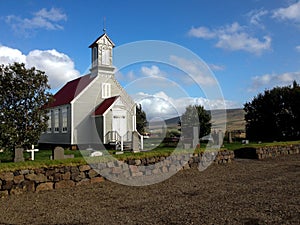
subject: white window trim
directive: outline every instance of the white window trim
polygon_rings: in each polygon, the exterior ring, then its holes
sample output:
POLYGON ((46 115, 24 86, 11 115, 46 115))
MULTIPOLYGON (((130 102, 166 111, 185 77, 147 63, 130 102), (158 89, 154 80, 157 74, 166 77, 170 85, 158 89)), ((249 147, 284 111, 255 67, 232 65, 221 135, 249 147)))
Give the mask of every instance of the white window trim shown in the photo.
POLYGON ((47 114, 48 117, 47 126, 48 124, 47 129, 46 133, 52 133, 52 119, 51 112, 50 110, 47 114))
POLYGON ((93 67, 97 66, 98 62, 98 49, 95 45, 95 47, 93 47, 92 52, 92 57, 93 63, 92 61, 93 67))
POLYGON ((63 107, 61 111, 62 113, 62 133, 67 133, 68 131, 68 109, 69 108, 65 107, 64 108, 63 107))
POLYGON ((102 98, 107 98, 111 97, 111 84, 109 83, 102 83, 102 98))
POLYGON ((59 109, 55 109, 54 112, 54 133, 59 133, 60 132, 59 125, 59 109))

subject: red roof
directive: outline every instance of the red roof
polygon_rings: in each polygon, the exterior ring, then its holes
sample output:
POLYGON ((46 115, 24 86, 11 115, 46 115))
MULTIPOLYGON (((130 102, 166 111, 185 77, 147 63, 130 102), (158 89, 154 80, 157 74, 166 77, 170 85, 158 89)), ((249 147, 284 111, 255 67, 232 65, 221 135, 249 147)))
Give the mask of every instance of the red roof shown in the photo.
POLYGON ((69 82, 60 89, 54 96, 54 100, 51 104, 47 106, 49 108, 67 104, 71 103, 72 100, 88 86, 95 77, 95 76, 91 77, 89 73, 88 75, 83 76, 69 82))
POLYGON ((107 111, 117 99, 120 96, 115 96, 104 100, 95 110, 93 114, 94 116, 101 115, 107 111))

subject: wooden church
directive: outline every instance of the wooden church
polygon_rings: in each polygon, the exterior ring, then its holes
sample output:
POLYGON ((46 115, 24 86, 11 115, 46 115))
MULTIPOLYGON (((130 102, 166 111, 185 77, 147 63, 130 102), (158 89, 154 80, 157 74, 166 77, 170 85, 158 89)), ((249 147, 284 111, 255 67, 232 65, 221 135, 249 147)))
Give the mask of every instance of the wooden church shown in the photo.
POLYGON ((95 40, 89 47, 91 50, 91 65, 90 73, 69 82, 62 87, 54 96, 54 101, 47 107, 49 120, 47 131, 42 134, 39 141, 39 145, 51 145, 72 146, 72 148, 82 148, 82 146, 97 146, 100 148, 98 144, 109 145, 119 145, 123 150, 123 143, 132 141, 132 134, 136 133, 139 138, 143 138, 136 132, 136 104, 126 92, 115 78, 113 62, 113 52, 114 44, 105 32, 105 33, 95 40))

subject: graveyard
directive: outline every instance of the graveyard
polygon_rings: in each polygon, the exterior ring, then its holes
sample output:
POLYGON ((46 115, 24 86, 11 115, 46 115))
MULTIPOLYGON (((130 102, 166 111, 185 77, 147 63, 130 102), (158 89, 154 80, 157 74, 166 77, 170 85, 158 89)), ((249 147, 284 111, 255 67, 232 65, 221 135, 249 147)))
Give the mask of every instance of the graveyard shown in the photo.
MULTIPOLYGON (((53 157, 54 150, 40 150, 35 152, 34 156, 34 160, 32 160, 32 152, 23 151, 22 156, 18 156, 20 161, 18 162, 14 162, 14 152, 0 152, 0 171, 7 170, 11 170, 15 168, 30 168, 48 166, 52 166, 66 164, 66 165, 73 164, 86 164, 85 157, 87 157, 92 153, 88 150, 75 150, 65 149, 61 150, 60 155, 56 158, 50 159, 53 157)), ((151 151, 146 151, 135 153, 129 151, 125 151, 124 154, 119 155, 115 154, 117 150, 108 150, 102 157, 104 160, 106 155, 111 155, 118 160, 135 159, 147 158, 156 157, 165 157, 171 155, 174 150, 177 146, 177 140, 174 141, 161 143, 151 151)), ((277 146, 282 146, 299 145, 300 141, 291 141, 287 142, 275 142, 263 143, 251 142, 247 144, 243 144, 242 142, 224 143, 220 150, 223 151, 235 151, 241 149, 251 149, 264 147, 277 146)), ((206 151, 206 145, 207 144, 203 143, 199 146, 191 151, 194 153, 200 153, 206 151)), ((189 153, 191 150, 187 150, 185 151, 183 147, 181 151, 183 154, 188 151, 189 153)), ((152 142, 157 145, 157 140, 152 142)), ((150 144, 152 140, 150 138, 149 142, 150 144)))

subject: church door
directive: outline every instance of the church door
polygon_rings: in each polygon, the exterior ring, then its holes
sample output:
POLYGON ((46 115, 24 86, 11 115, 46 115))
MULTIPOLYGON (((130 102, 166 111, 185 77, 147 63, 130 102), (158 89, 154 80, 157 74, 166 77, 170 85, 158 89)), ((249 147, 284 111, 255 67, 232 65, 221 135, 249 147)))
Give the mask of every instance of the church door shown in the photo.
POLYGON ((113 131, 117 131, 119 134, 119 135, 123 136, 125 135, 127 131, 126 112, 125 110, 113 110, 113 115, 112 125, 113 131))

